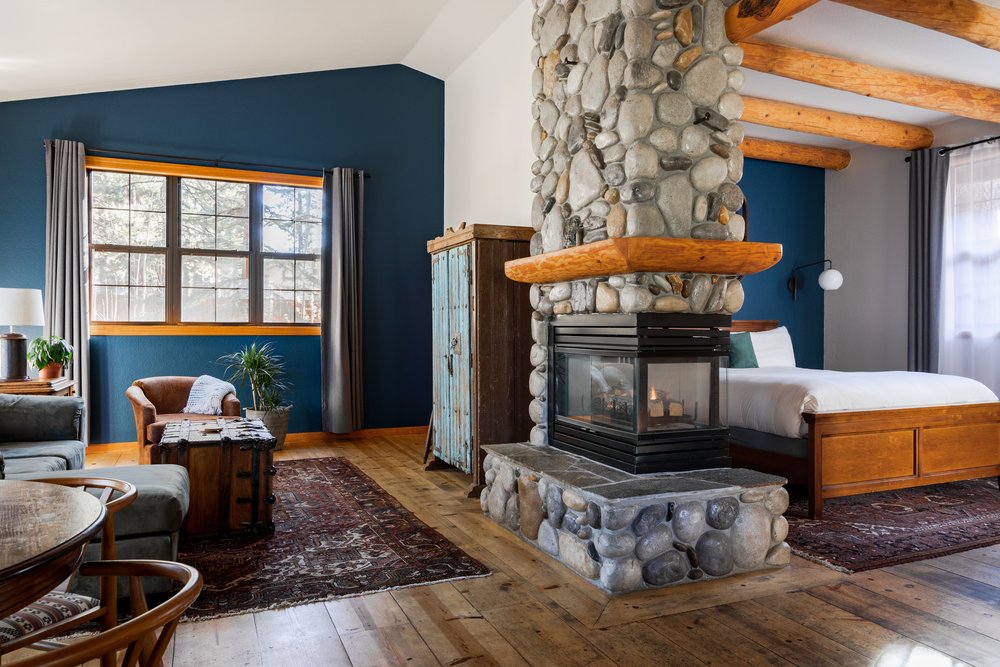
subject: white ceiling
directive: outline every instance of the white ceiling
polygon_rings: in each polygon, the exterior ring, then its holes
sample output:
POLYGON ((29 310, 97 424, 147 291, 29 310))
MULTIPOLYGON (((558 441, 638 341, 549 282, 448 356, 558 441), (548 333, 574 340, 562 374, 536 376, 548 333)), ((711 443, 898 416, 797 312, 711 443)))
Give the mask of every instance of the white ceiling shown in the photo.
MULTIPOLYGON (((84 2, 45 0, 4 0, 0 28, 0 101, 396 63, 401 63, 443 79, 456 69, 524 0, 284 0, 88 0, 84 2)), ((760 34, 763 39, 882 66, 1000 88, 1000 53, 949 36, 824 0, 793 18, 760 34)), ((953 120, 952 116, 746 70, 745 94, 932 126, 953 120)), ((851 146, 849 142, 754 126, 752 135, 826 145, 851 146)), ((999 7, 1000 0, 984 0, 999 7)))

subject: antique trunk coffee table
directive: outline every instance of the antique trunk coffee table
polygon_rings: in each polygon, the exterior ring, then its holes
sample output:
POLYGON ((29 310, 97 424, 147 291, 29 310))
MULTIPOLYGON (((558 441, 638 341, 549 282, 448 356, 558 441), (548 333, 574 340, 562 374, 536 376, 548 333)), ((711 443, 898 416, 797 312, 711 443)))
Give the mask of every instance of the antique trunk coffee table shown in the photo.
POLYGON ((167 424, 160 442, 161 462, 181 465, 188 469, 190 480, 190 505, 183 532, 189 536, 246 531, 273 531, 272 510, 275 498, 272 492, 272 479, 276 472, 271 459, 276 440, 260 420, 226 419, 220 417, 213 421, 175 421, 167 424))

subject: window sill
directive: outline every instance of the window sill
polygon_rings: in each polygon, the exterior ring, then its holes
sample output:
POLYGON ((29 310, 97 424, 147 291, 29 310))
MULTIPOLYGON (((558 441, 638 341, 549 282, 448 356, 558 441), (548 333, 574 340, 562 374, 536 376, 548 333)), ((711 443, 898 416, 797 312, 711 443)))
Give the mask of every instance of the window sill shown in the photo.
POLYGON ((272 336, 320 336, 320 326, 296 325, 234 325, 170 324, 121 324, 98 322, 90 324, 90 336, 247 336, 251 335, 272 336))

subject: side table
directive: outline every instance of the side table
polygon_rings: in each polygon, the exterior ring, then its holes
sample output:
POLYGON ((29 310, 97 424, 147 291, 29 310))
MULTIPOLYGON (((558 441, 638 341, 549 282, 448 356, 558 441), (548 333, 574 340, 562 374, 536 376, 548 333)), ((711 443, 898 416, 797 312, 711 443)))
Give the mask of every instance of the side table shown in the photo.
POLYGON ((76 381, 64 377, 53 379, 43 379, 33 378, 28 380, 12 381, 0 381, 0 393, 5 394, 39 395, 60 396, 75 396, 76 381))

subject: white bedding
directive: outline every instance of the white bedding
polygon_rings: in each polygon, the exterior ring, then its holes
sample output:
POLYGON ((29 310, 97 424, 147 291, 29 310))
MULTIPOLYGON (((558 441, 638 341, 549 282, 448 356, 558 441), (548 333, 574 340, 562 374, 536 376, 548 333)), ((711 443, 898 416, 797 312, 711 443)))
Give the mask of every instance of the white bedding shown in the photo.
POLYGON ((972 379, 957 376, 897 371, 873 372, 845 372, 784 367, 729 369, 728 374, 728 418, 730 426, 741 427, 793 438, 807 435, 809 429, 800 415, 804 412, 820 413, 982 403, 997 401, 997 396, 986 386, 972 379))

